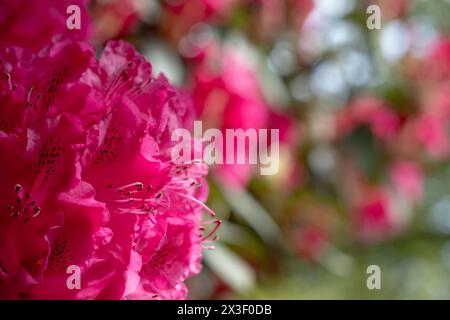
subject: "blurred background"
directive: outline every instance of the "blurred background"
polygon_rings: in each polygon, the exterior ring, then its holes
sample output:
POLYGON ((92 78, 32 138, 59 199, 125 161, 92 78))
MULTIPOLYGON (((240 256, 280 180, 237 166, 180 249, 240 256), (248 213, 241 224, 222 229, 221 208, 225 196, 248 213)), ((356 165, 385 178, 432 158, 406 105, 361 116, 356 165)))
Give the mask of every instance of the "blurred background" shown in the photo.
POLYGON ((191 299, 331 299, 407 299, 450 298, 450 35, 450 1, 444 0, 164 0, 98 0, 89 4, 95 24, 95 38, 100 46, 108 39, 123 38, 133 43, 151 62, 155 72, 162 72, 175 84, 192 93, 198 114, 205 127, 221 128, 280 128, 280 171, 275 176, 261 176, 256 166, 224 165, 211 168, 209 206, 224 221, 213 250, 205 250, 203 272, 188 281, 191 299), (367 267, 374 264, 381 268, 381 290, 370 290, 366 287, 367 267), (377 5, 381 13, 380 29, 369 29, 367 21, 373 12, 367 13, 368 5, 377 5))

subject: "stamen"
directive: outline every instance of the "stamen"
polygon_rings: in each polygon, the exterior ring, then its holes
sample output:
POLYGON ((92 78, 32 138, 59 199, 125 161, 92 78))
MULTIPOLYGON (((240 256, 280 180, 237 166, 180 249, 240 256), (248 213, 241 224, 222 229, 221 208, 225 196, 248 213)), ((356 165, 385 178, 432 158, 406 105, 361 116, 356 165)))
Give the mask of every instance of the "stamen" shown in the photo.
MULTIPOLYGON (((116 190, 119 192, 124 192, 125 190, 126 189, 132 187, 137 187, 141 189, 141 190, 144 188, 144 184, 140 182, 135 182, 133 183, 132 183, 118 187, 116 190)), ((112 185, 111 186, 112 188, 112 185)))
POLYGON ((169 185, 168 188, 170 190, 175 190, 173 191, 180 190, 178 191, 186 190, 186 188, 194 186, 196 184, 190 184, 186 186, 180 185, 182 186, 173 186, 169 185))
POLYGON ((133 198, 130 198, 126 199, 115 199, 107 200, 108 202, 119 203, 133 203, 135 201, 139 201, 142 199, 133 198))
POLYGON ((143 215, 147 215, 150 213, 147 209, 147 211, 138 211, 126 209, 120 208, 116 211, 120 214, 130 214, 143 215))
POLYGON ((180 196, 192 201, 196 203, 206 210, 212 217, 215 217, 216 215, 209 207, 200 201, 196 199, 195 198, 185 194, 178 192, 174 191, 174 193, 180 196))
POLYGON ((28 107, 32 105, 31 100, 31 95, 34 88, 32 85, 26 95, 26 106, 28 107))
POLYGON ((4 72, 5 79, 8 81, 9 89, 13 91, 15 89, 12 83, 11 77, 10 73, 6 72, 4 72))
MULTIPOLYGON (((222 222, 221 220, 215 220, 212 222, 216 225, 213 228, 206 236, 202 237, 202 241, 204 241, 208 240, 211 236, 215 234, 215 233, 218 229, 221 226, 222 222)), ((219 238, 213 237, 215 238, 212 238, 217 240, 219 238)), ((208 241, 216 241, 211 239, 208 241)))

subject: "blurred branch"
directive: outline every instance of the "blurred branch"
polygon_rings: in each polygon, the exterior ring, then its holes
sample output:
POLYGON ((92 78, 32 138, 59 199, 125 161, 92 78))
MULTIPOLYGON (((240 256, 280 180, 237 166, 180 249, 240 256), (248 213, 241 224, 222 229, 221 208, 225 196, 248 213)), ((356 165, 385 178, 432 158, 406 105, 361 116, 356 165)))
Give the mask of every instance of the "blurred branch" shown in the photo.
POLYGON ((235 214, 247 222, 263 240, 265 242, 272 245, 281 246, 283 242, 283 238, 281 230, 270 214, 266 210, 256 199, 243 188, 236 190, 230 188, 219 183, 216 183, 223 196, 233 209, 233 213, 235 214))

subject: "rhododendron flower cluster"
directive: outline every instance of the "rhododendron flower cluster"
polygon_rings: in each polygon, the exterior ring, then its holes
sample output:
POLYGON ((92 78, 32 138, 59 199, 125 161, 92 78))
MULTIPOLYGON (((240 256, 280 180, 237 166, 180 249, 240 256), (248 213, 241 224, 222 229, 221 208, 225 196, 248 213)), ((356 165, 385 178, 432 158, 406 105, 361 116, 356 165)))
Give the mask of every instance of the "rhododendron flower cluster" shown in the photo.
POLYGON ((170 138, 172 130, 188 127, 193 119, 193 106, 186 95, 170 85, 164 76, 152 76, 152 67, 131 45, 120 41, 109 42, 98 60, 94 56, 92 47, 86 43, 67 40, 46 46, 37 54, 15 46, 5 47, 0 54, 0 64, 3 74, 0 84, 0 143, 1 155, 0 186, 2 193, 0 201, 0 297, 34 299, 177 299, 187 297, 185 279, 199 272, 203 242, 210 241, 219 221, 210 219, 213 226, 207 235, 203 230, 202 211, 207 194, 207 185, 204 180, 208 169, 201 163, 175 164, 170 157, 172 145, 170 138), (69 265, 80 269, 80 288, 72 289, 67 283, 69 265))

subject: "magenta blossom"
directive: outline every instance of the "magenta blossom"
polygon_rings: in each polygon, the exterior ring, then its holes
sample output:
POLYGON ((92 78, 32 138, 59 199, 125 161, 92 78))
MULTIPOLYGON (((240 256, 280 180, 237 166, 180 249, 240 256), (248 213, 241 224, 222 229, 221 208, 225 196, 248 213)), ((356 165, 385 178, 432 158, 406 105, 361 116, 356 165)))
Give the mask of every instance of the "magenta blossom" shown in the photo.
POLYGON ((450 152, 450 142, 446 124, 443 119, 432 114, 421 114, 418 118, 413 120, 414 135, 413 137, 425 150, 431 157, 439 159, 446 159, 450 152))
POLYGON ((111 0, 107 1, 95 1, 92 10, 92 14, 95 27, 95 33, 94 37, 98 40, 103 41, 120 37, 126 35, 135 30, 139 25, 141 19, 151 10, 146 0, 111 0))
POLYGON ((165 20, 166 22, 162 28, 166 28, 170 37, 177 41, 187 34, 195 24, 205 22, 219 24, 224 23, 231 14, 234 8, 238 5, 241 0, 181 0, 177 1, 164 1, 162 6, 165 20))
MULTIPOLYGON (((262 95, 255 70, 242 55, 228 47, 220 56, 220 63, 218 69, 215 64, 219 62, 218 57, 210 57, 197 66, 193 81, 193 91, 194 99, 197 110, 207 127, 218 128, 224 132, 228 129, 256 129, 269 128, 269 122, 270 110, 262 95)), ((224 164, 216 167, 215 174, 228 185, 241 186, 246 185, 255 170, 255 165, 241 164, 224 164)), ((223 155, 228 151, 224 146, 223 155)))
POLYGON ((393 210, 391 201, 386 190, 381 187, 376 187, 365 191, 363 198, 355 204, 353 212, 353 221, 357 237, 364 242, 372 242, 381 240, 387 238, 395 232, 397 228, 397 213, 393 210))
POLYGON ((400 120, 396 113, 391 109, 382 101, 374 97, 367 96, 365 97, 359 97, 353 101, 338 114, 336 121, 337 133, 338 137, 346 136, 359 126, 367 126, 375 137, 379 139, 389 139, 394 137, 400 128, 400 120))
POLYGON ((418 165, 412 162, 408 161, 399 161, 393 165, 390 171, 390 176, 396 190, 404 197, 414 203, 418 203, 422 200, 423 192, 423 172, 422 168, 418 165))
POLYGON ((93 57, 93 50, 86 44, 67 41, 44 48, 37 56, 29 52, 27 63, 21 61, 25 51, 11 48, 6 50, 3 67, 9 75, 1 84, 3 98, 0 138, 0 148, 4 156, 0 183, 4 196, 1 201, 0 270, 0 294, 3 298, 56 299, 182 299, 188 294, 183 280, 200 271, 201 250, 204 243, 214 240, 213 235, 220 223, 216 220, 202 223, 202 213, 208 190, 204 179, 208 170, 202 163, 176 163, 170 157, 173 144, 169 138, 174 129, 187 127, 193 118, 193 109, 188 97, 171 86, 163 76, 153 77, 151 65, 126 42, 109 42, 98 62, 93 57), (80 287, 69 288, 67 269, 76 266, 80 272, 80 287), (212 223, 206 235, 202 233, 205 224, 212 223))
POLYGON ((84 107, 84 104, 74 103, 73 94, 80 99, 85 99, 89 89, 86 85, 79 81, 80 76, 93 62, 93 50, 87 43, 64 41, 51 46, 44 48, 39 56, 25 49, 14 47, 7 47, 0 51, 0 65, 4 75, 0 81, 0 99, 1 103, 0 124, 0 130, 9 133, 22 133, 33 123, 49 114, 56 115, 66 111, 77 111, 69 109, 84 107))

